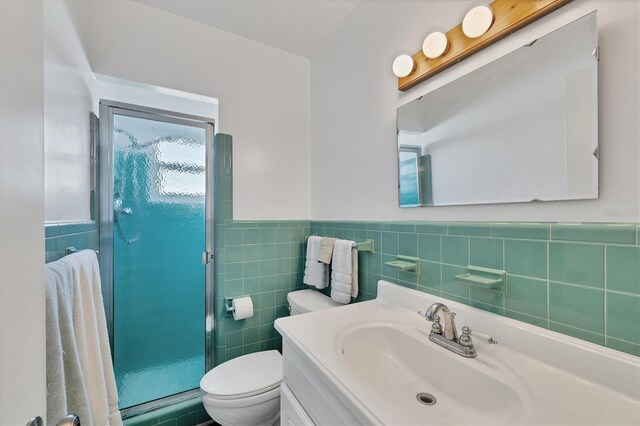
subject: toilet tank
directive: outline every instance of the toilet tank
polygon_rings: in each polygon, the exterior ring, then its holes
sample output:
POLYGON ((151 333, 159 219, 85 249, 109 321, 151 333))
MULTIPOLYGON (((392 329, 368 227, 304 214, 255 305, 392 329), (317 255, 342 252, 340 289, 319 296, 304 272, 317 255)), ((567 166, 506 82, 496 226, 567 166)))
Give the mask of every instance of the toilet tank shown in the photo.
POLYGON ((316 290, 308 289, 288 293, 287 300, 290 307, 290 315, 294 315, 342 306, 344 305, 332 300, 332 299, 316 290))

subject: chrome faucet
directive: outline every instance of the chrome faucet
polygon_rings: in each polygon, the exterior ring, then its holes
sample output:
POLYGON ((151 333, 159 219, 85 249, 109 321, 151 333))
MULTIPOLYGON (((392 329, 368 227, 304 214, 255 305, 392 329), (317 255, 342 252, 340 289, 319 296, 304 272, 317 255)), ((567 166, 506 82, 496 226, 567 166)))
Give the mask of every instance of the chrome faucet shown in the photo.
POLYGON ((455 313, 452 313, 447 306, 441 303, 434 303, 427 309, 426 313, 418 312, 428 320, 433 322, 429 336, 429 340, 455 353, 464 357, 472 358, 477 356, 477 354, 471 338, 471 330, 466 326, 462 328, 462 335, 458 337, 457 328, 455 324, 455 313), (444 328, 440 323, 440 319, 439 312, 442 312, 444 319, 444 328))
MULTIPOLYGON (((441 303, 433 303, 428 309, 425 315, 425 318, 430 321, 434 321, 434 325, 438 324, 441 332, 436 334, 443 334, 446 339, 454 341, 458 340, 457 332, 457 328, 455 324, 455 314, 450 311, 447 306, 441 303), (440 318, 437 314, 442 311, 444 318, 444 329, 440 326, 439 321, 440 318)), ((438 330, 432 326, 432 331, 436 331, 438 330)))

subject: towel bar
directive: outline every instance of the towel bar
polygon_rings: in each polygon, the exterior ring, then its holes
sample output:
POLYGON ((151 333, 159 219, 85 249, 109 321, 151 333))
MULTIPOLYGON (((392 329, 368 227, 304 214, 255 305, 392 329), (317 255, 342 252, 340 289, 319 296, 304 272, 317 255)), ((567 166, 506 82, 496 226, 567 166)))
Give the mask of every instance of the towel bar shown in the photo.
MULTIPOLYGON (((374 240, 368 239, 362 242, 355 242, 353 246, 355 248, 360 252, 369 252, 374 253, 374 240)), ((318 236, 316 233, 314 236, 318 236)))
POLYGON ((360 252, 369 252, 373 253, 374 251, 374 240, 368 239, 366 241, 362 242, 358 242, 354 243, 354 247, 360 252))
MULTIPOLYGON (((66 255, 67 255, 79 252, 81 250, 76 249, 75 247, 71 246, 72 247, 67 247, 65 250, 66 255)), ((98 254, 99 256, 99 252, 98 250, 94 250, 97 256, 98 254)))

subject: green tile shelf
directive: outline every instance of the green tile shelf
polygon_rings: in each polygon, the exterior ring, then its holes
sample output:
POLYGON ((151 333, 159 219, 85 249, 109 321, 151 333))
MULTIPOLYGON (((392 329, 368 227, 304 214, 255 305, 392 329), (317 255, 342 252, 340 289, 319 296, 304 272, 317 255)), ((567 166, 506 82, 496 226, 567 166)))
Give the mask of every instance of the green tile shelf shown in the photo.
POLYGON ((398 260, 393 261, 385 262, 386 265, 399 269, 400 271, 411 272, 416 272, 417 274, 418 268, 418 263, 419 259, 415 257, 399 255, 397 257, 398 260))
POLYGON ((470 274, 472 273, 468 273, 455 276, 456 280, 463 282, 469 283, 471 285, 477 286, 483 288, 489 288, 494 289, 501 288, 503 284, 503 279, 501 278, 496 279, 470 274))
POLYGON ((496 290, 502 292, 504 288, 504 284, 506 275, 506 271, 469 265, 467 268, 470 272, 465 274, 455 275, 455 280, 466 283, 472 286, 484 289, 496 290))

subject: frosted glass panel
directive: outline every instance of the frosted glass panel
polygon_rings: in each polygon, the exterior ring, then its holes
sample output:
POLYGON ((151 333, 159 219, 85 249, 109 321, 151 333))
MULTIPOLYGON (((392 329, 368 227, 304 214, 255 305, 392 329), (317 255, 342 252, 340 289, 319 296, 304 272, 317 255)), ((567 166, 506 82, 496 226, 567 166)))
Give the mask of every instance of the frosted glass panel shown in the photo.
POLYGON ((201 254, 205 249, 206 136, 202 128, 115 114, 113 139, 114 159, 114 320, 114 366, 121 409, 196 388, 205 371, 205 268, 201 262, 201 254))

